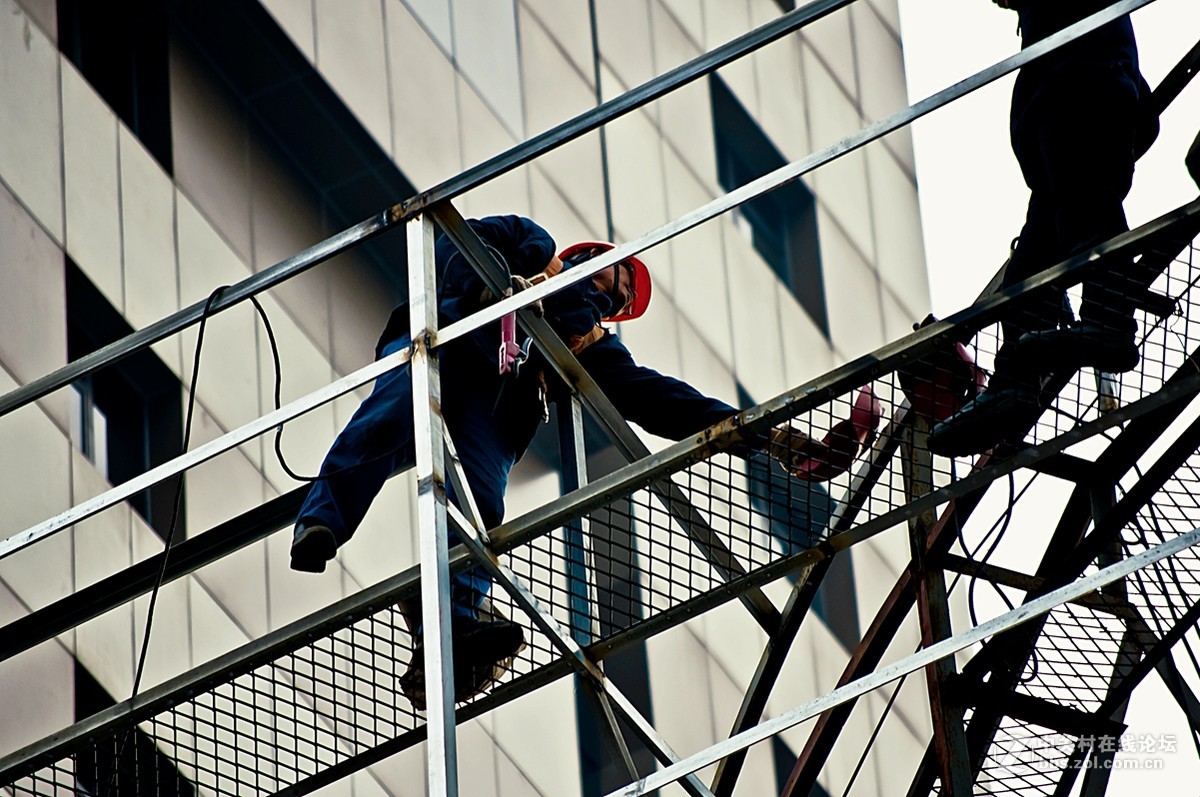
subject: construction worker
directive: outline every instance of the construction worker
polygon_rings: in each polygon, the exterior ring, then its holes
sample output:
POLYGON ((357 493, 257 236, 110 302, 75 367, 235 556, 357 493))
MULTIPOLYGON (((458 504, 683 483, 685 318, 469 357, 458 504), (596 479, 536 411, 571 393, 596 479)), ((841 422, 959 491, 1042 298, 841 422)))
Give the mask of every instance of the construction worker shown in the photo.
MULTIPOLYGON (((1157 135, 1157 119, 1141 111, 1151 92, 1139 70, 1138 53, 1131 21, 1126 15, 1022 67, 1014 85, 1010 121, 1011 143, 1030 193, 1027 218, 1004 275, 1004 288, 1129 229, 1122 204, 1131 186, 1135 161, 1157 135)), ((980 453, 1003 441, 1023 436, 1053 397, 1041 394, 1041 377, 1049 373, 1065 374, 1086 367, 1117 374, 1135 368, 1139 360, 1133 311, 1123 281, 1126 264, 1116 263, 1084 283, 1079 322, 1073 322, 1063 290, 1048 291, 1003 322, 1003 341, 988 388, 960 411, 933 428, 929 442, 931 451, 949 456, 980 453)), ((1023 47, 1027 47, 1106 7, 1111 0, 993 0, 999 7, 1017 11, 1023 47)))
MULTIPOLYGON (((552 329, 563 339, 625 418, 656 435, 679 440, 735 414, 733 406, 705 396, 687 384, 636 364, 629 351, 601 322, 629 321, 644 314, 652 293, 649 273, 641 260, 631 257, 545 299, 541 310, 552 329)), ((545 370, 530 360, 514 374, 499 374, 497 355, 501 340, 497 321, 439 349, 442 412, 485 526, 490 529, 503 521, 505 490, 510 470, 525 451, 546 412, 545 370)), ((298 515, 291 552, 292 569, 322 573, 339 546, 349 541, 388 476, 414 463, 411 371, 406 364, 382 376, 333 445, 298 515)), ((478 692, 477 673, 516 655, 524 641, 520 626, 504 619, 481 619, 478 610, 491 585, 485 573, 478 568, 452 577, 452 633, 456 665, 456 692, 461 699, 478 692)), ((557 257, 553 238, 533 221, 516 215, 470 220, 469 224, 510 272, 515 289, 522 289, 612 248, 608 242, 586 242, 569 247, 557 257)), ((435 243, 440 325, 460 320, 497 299, 449 239, 442 235, 435 243)), ((376 349, 379 357, 410 346, 408 305, 395 308, 376 349)), ((423 680, 407 693, 423 695, 423 680)), ((414 655, 414 668, 422 660, 419 649, 414 655)), ((450 485, 449 499, 458 502, 450 485)))

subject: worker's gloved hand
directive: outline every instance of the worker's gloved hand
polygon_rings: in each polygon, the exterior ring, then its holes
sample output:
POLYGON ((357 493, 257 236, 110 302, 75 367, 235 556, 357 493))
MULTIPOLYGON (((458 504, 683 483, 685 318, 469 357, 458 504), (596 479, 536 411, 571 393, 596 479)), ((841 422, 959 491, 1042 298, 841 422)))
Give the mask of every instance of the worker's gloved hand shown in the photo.
MULTIPOLYGON (((519 292, 532 287, 532 283, 527 278, 517 275, 511 276, 512 286, 504 291, 503 298, 511 297, 515 292, 519 292)), ((489 288, 485 287, 481 293, 479 301, 480 308, 489 306, 499 300, 489 288)), ((544 317, 544 308, 541 299, 526 307, 538 317, 544 317)))
POLYGON ((789 424, 771 429, 768 450, 769 455, 783 466, 783 468, 793 475, 798 475, 801 470, 802 464, 806 464, 813 452, 813 439, 799 429, 789 424))

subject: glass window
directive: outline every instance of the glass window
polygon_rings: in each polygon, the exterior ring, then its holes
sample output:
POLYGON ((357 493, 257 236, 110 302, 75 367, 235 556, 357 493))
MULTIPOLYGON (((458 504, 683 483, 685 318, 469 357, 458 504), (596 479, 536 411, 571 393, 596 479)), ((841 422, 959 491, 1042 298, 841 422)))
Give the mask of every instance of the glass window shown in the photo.
MULTIPOLYGON (((797 179, 743 205, 734 211, 736 224, 747 233, 754 247, 796 298, 825 336, 829 335, 814 195, 797 179)), ((721 79, 711 74, 709 82, 713 113, 718 179, 723 189, 730 191, 787 164, 786 160, 721 79)))
MULTIPOLYGON (((75 755, 76 795, 128 795, 132 797, 191 797, 196 794, 195 786, 178 771, 173 763, 142 730, 134 728, 132 732, 109 745, 97 745, 91 755, 75 755)), ((75 666, 75 721, 79 722, 115 705, 115 700, 77 660, 75 666)))
MULTIPOLYGON (((70 432, 75 445, 113 485, 122 483, 182 453, 182 388, 178 379, 151 350, 145 350, 75 382, 70 432)), ((66 261, 68 358, 73 361, 125 336, 134 331, 74 263, 66 261)), ((167 536, 173 508, 177 480, 171 478, 128 499, 135 510, 161 536, 167 536)))
POLYGON ((58 0, 59 47, 168 173, 172 172, 172 143, 170 126, 168 48, 166 4, 158 0, 128 0, 112 3, 89 0, 58 0))

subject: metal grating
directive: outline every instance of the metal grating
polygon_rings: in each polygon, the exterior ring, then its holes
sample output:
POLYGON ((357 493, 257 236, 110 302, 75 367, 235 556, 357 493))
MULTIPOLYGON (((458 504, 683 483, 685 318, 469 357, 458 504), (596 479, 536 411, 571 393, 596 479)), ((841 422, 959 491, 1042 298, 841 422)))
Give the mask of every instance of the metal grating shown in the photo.
MULTIPOLYGON (((830 541, 829 522, 853 510, 856 523, 841 546, 899 524, 912 512, 898 458, 890 457, 865 485, 847 470, 821 485, 788 475, 762 452, 769 428, 785 420, 811 440, 840 444, 836 426, 850 417, 862 386, 870 384, 886 419, 905 401, 896 368, 906 360, 922 358, 940 344, 918 336, 910 346, 892 349, 875 365, 868 358, 757 410, 690 449, 676 449, 638 476, 604 482, 582 499, 564 497, 562 516, 534 523, 517 519, 498 530, 497 549, 558 621, 592 643, 599 656, 640 634, 650 634, 811 561, 813 545, 830 541), (566 540, 557 530, 564 518, 582 515, 590 519, 582 535, 566 540), (587 603, 580 575, 603 597, 601 607, 587 603)), ((151 714, 135 713, 138 728, 186 780, 213 794, 268 794, 338 768, 357 766, 377 750, 396 751, 421 740, 423 723, 397 689, 396 680, 406 669, 413 644, 393 603, 415 594, 415 576, 365 616, 341 617, 316 639, 301 639, 274 660, 227 674, 222 682, 195 694, 166 694, 151 714)), ((129 740, 130 718, 116 717, 57 751, 58 760, 21 774, 10 786, 14 794, 52 794, 71 785, 80 771, 99 771, 119 760, 111 794, 174 793, 163 767, 124 762, 144 748, 129 740)), ((1200 343, 1191 310, 1197 283, 1194 246, 1167 260, 1152 286, 1178 302, 1181 313, 1161 321, 1142 313, 1143 366, 1120 381, 1125 406, 1155 399, 1166 380, 1177 373, 1200 343)), ((1110 617, 1072 607, 1047 626, 1048 648, 1036 657, 1042 670, 1029 688, 1068 693, 1090 705, 1102 702, 1108 678, 1098 660, 1112 655, 1110 617)), ((1063 435, 1092 436, 1113 423, 1098 415, 1096 382, 1089 372, 1074 378, 1027 436, 1031 444, 1072 442, 1063 435)), ((527 625, 528 645, 494 694, 478 700, 480 711, 568 671, 547 639, 527 625)), ((924 501, 929 507, 968 487, 958 477, 970 460, 935 459, 935 480, 948 488, 924 501)), ((976 359, 986 366, 994 354, 997 330, 992 325, 974 339, 976 359)), ((1002 462, 971 475, 980 485, 1013 469, 1002 462)), ((499 612, 515 618, 521 615, 506 595, 494 597, 499 612)), ((803 446, 788 452, 802 457, 812 452, 803 446)))

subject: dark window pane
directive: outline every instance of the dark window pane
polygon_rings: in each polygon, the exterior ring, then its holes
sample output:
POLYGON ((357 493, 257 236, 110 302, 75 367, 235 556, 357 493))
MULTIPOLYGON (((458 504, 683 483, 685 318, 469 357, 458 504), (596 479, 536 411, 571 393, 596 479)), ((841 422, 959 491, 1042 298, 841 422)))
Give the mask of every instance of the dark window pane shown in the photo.
MULTIPOLYGON (((128 795, 132 797, 192 797, 196 792, 193 784, 182 775, 171 761, 142 730, 135 728, 125 734, 118 734, 108 742, 87 748, 75 757, 77 793, 85 795, 128 795)), ((75 666, 75 718, 77 722, 115 705, 115 701, 77 660, 75 666)))
POLYGON ((113 3, 95 0, 58 0, 59 46, 63 52, 157 160, 169 173, 172 169, 172 154, 169 105, 168 31, 164 0, 119 0, 113 3))
MULTIPOLYGON (((118 485, 182 453, 182 391, 180 381, 148 348, 90 376, 74 385, 81 405, 77 413, 82 440, 77 441, 82 452, 97 465, 112 484, 118 485), (104 450, 103 461, 98 461, 97 450, 104 450)), ((132 328, 73 262, 66 260, 68 359, 75 360, 132 333, 132 328)), ((128 499, 135 510, 161 536, 166 537, 172 515, 177 479, 173 477, 128 499)))
MULTIPOLYGON (((814 195, 797 179, 743 205, 737 211, 749 226, 753 245, 783 283, 787 285, 822 332, 828 337, 828 321, 823 284, 814 195)), ((786 164, 786 160, 720 78, 711 74, 709 84, 713 111, 718 181, 726 191, 733 190, 786 164)))

